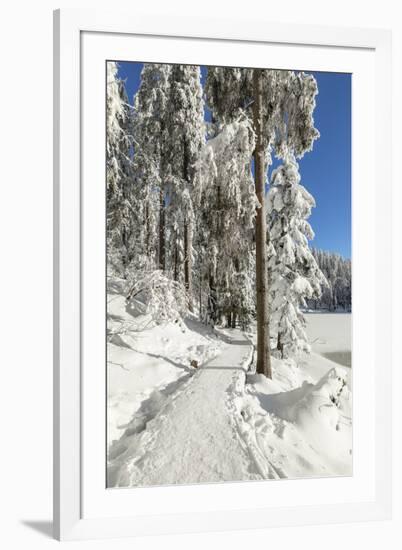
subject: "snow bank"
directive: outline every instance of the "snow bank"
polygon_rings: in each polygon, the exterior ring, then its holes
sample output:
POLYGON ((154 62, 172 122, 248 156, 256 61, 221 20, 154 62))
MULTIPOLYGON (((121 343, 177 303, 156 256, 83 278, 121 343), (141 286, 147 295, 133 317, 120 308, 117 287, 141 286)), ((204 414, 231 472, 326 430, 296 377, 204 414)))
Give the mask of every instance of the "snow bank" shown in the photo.
POLYGON ((289 362, 274 360, 272 381, 260 375, 248 376, 248 384, 244 392, 238 388, 233 401, 237 413, 239 433, 251 451, 254 460, 264 478, 285 478, 318 477, 336 475, 343 476, 352 474, 352 446, 351 395, 348 385, 348 374, 345 369, 334 366, 316 383, 309 382, 309 373, 289 362))

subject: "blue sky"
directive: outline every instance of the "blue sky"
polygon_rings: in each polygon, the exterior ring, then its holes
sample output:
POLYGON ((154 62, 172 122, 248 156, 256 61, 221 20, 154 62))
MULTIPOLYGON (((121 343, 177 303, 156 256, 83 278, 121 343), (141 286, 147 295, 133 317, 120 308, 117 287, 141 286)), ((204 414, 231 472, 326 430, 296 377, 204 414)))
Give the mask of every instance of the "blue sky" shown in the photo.
MULTIPOLYGON (((317 105, 314 114, 315 125, 322 137, 315 142, 313 150, 305 155, 300 161, 301 182, 315 198, 316 206, 309 220, 315 233, 315 238, 311 243, 314 247, 339 253, 346 258, 351 258, 351 74, 306 71, 314 75, 317 81, 319 93, 316 98, 317 105)), ((119 77, 126 81, 127 93, 131 104, 140 82, 140 75, 143 64, 132 62, 119 62, 119 77)), ((207 70, 202 67, 203 81, 207 70)))

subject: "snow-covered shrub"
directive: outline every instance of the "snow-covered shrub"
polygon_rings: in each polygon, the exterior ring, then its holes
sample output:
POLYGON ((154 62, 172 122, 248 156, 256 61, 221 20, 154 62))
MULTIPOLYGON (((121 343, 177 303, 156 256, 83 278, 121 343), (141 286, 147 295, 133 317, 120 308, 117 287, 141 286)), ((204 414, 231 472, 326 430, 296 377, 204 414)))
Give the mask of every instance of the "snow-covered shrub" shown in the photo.
POLYGON ((142 302, 145 306, 145 313, 151 316, 152 320, 157 324, 161 324, 171 322, 181 322, 188 309, 188 299, 184 285, 169 278, 163 271, 156 270, 151 272, 136 273, 133 283, 127 296, 127 302, 130 303, 136 300, 142 302))

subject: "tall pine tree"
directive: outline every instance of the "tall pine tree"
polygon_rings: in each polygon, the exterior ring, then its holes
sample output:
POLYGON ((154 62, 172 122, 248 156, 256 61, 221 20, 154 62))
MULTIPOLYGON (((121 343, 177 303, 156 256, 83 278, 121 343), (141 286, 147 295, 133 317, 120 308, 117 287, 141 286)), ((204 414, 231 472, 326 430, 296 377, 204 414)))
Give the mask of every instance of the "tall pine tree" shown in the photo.
POLYGON ((137 247, 137 257, 142 260, 136 263, 151 270, 157 267, 162 270, 166 270, 166 175, 165 146, 168 102, 169 98, 169 77, 171 69, 171 65, 145 63, 142 70, 140 86, 134 99, 134 146, 136 202, 135 207, 138 231, 136 237, 137 247))
POLYGON ((256 236, 257 367, 257 372, 272 378, 270 355, 269 305, 268 301, 269 293, 267 277, 267 241, 265 199, 266 174, 271 162, 271 156, 273 152, 280 157, 284 155, 287 147, 291 147, 297 156, 301 156, 312 148, 312 144, 319 134, 315 128, 312 115, 315 105, 315 98, 317 87, 314 78, 304 74, 295 74, 294 72, 263 69, 239 69, 214 67, 209 69, 206 87, 207 100, 214 117, 223 124, 227 124, 246 114, 252 120, 255 134, 254 164, 255 182, 255 190, 258 200, 255 232, 256 236))
POLYGON ((170 262, 175 280, 184 281, 188 296, 190 311, 193 307, 193 237, 195 218, 195 202, 198 195, 197 186, 200 155, 205 141, 204 107, 202 93, 200 67, 188 65, 173 65, 169 77, 169 88, 168 105, 164 135, 164 162, 166 166, 166 176, 168 201, 167 222, 170 234, 170 262))

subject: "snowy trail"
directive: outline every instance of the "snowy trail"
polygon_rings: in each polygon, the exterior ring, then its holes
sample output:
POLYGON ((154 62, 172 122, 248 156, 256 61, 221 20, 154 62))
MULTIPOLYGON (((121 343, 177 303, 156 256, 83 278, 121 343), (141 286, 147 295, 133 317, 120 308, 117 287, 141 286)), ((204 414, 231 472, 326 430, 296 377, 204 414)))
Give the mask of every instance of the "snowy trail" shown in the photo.
POLYGON ((123 436, 123 452, 110 463, 108 471, 109 486, 140 486, 230 481, 262 478, 260 471, 238 431, 238 421, 235 417, 233 403, 233 388, 244 387, 245 374, 252 358, 253 347, 240 330, 231 330, 226 333, 226 342, 220 355, 203 366, 171 397, 156 417, 147 423, 146 429, 139 434, 123 436))

